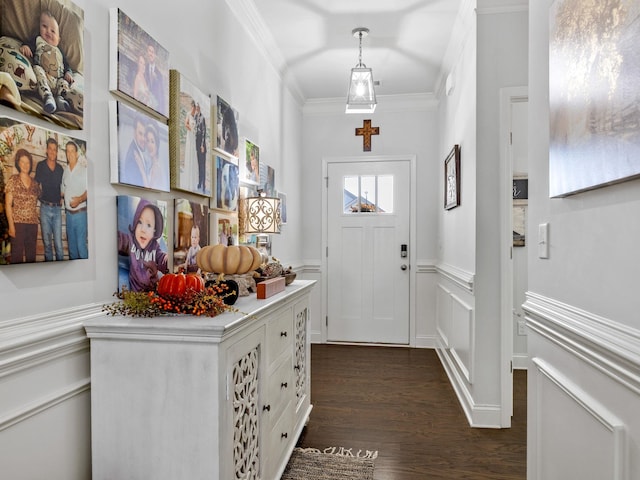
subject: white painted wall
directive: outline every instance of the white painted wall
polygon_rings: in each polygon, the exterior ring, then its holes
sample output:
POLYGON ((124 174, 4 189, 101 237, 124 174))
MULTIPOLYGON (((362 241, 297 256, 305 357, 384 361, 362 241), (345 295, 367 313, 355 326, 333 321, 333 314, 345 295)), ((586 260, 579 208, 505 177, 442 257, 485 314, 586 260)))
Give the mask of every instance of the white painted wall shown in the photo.
MULTIPOLYGON (((74 0, 85 11, 85 130, 75 135, 87 140, 89 163, 89 260, 0 267, 0 463, 3 477, 15 479, 45 478, 71 480, 89 478, 90 466, 89 371, 88 346, 82 325, 83 318, 99 313, 102 303, 111 302, 117 284, 115 195, 120 194, 146 195, 153 198, 170 200, 185 193, 162 194, 109 185, 108 102, 114 98, 108 90, 109 8, 117 4, 106 0, 74 0)), ((302 258, 301 185, 302 166, 302 105, 269 62, 263 50, 244 27, 251 25, 250 12, 242 12, 240 21, 224 0, 206 1, 186 0, 176 3, 130 0, 119 6, 171 52, 170 65, 213 98, 219 94, 240 112, 240 135, 249 135, 261 148, 261 159, 276 169, 276 188, 288 194, 288 223, 273 241, 273 253, 285 263, 300 267, 302 258)), ((55 127, 1 106, 0 113, 49 128, 55 127)))
POLYGON ((460 20, 460 25, 468 26, 459 30, 459 52, 452 52, 450 68, 454 73, 456 86, 451 96, 443 96, 439 114, 443 143, 439 146, 442 159, 454 143, 461 144, 462 197, 460 206, 440 214, 440 266, 441 276, 438 299, 439 352, 470 423, 477 426, 501 426, 501 372, 509 366, 501 363, 500 320, 500 183, 500 88, 527 85, 527 14, 526 5, 496 6, 491 2, 478 1, 476 10, 470 1, 460 20))
MULTIPOLYGON (((170 51, 170 67, 176 69, 214 99, 219 94, 240 112, 240 135, 248 134, 261 148, 261 159, 276 169, 276 188, 288 194, 288 223, 282 235, 274 238, 274 253, 287 262, 298 263, 301 255, 299 214, 301 131, 302 116, 300 103, 283 85, 282 79, 265 58, 245 29, 245 23, 236 19, 224 1, 202 2, 187 0, 181 1, 178 15, 175 4, 163 3, 150 8, 143 0, 132 0, 120 7, 170 51)), ((109 185, 108 102, 114 98, 108 90, 109 9, 114 3, 103 0, 74 2, 85 10, 85 71, 87 90, 85 105, 86 129, 77 135, 87 140, 89 163, 89 238, 90 260, 55 264, 34 264, 0 269, 0 302, 3 306, 3 319, 39 313, 45 304, 50 311, 75 305, 109 300, 116 286, 116 263, 110 253, 115 251, 115 195, 120 193, 143 194, 142 190, 109 185)), ((22 114, 21 119, 50 128, 50 124, 22 114)), ((177 194, 153 194, 152 198, 173 199, 177 194)), ((18 116, 17 112, 1 107, 5 115, 18 116)))
POLYGON ((529 329, 529 354, 533 362, 529 368, 529 396, 528 479, 592 478, 640 479, 640 427, 637 413, 640 406, 640 297, 637 291, 637 274, 640 257, 637 241, 640 233, 640 181, 636 180, 583 193, 562 199, 549 199, 548 156, 549 147, 548 68, 548 32, 550 0, 530 2, 529 99, 530 231, 537 231, 537 225, 548 221, 550 225, 550 259, 538 259, 536 249, 529 250, 529 289, 526 306, 529 329))

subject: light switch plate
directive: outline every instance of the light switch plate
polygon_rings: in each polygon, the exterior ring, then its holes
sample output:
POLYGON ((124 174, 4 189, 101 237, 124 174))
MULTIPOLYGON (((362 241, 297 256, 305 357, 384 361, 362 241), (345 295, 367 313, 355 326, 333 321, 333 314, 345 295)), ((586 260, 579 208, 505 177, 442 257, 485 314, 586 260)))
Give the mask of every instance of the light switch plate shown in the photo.
POLYGON ((538 233, 538 254, 539 258, 544 259, 549 258, 549 223, 543 223, 539 224, 538 233))

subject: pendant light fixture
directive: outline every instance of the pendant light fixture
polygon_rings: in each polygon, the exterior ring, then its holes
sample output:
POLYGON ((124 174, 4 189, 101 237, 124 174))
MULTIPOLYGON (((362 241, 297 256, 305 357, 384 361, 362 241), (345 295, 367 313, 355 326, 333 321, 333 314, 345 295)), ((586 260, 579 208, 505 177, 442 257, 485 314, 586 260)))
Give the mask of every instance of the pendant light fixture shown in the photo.
POLYGON ((352 30, 353 36, 359 39, 359 59, 358 63, 351 71, 347 101, 345 113, 373 113, 376 107, 376 99, 372 72, 371 68, 367 68, 362 62, 362 39, 368 35, 369 28, 359 27, 352 30))

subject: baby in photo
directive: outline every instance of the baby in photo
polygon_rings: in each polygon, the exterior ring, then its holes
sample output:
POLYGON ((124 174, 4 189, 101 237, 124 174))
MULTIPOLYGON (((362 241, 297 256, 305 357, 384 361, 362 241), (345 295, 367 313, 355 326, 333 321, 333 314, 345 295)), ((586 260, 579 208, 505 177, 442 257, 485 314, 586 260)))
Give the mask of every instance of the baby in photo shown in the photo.
POLYGON ((52 115, 56 110, 65 111, 71 110, 71 105, 66 98, 74 81, 71 70, 66 63, 62 52, 58 47, 60 40, 60 34, 58 22, 51 12, 43 11, 40 16, 39 29, 40 34, 36 37, 33 45, 23 45, 20 49, 21 53, 32 61, 33 67, 37 80, 37 89, 42 100, 44 111, 52 115))

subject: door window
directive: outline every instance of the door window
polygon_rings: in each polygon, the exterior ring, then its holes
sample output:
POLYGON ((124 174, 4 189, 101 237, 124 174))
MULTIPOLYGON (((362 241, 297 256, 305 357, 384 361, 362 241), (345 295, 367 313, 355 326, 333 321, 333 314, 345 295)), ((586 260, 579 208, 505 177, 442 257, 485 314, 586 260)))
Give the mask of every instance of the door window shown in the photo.
POLYGON ((394 212, 394 180, 393 175, 355 175, 353 176, 343 176, 343 214, 359 214, 366 213, 389 214, 394 212))

